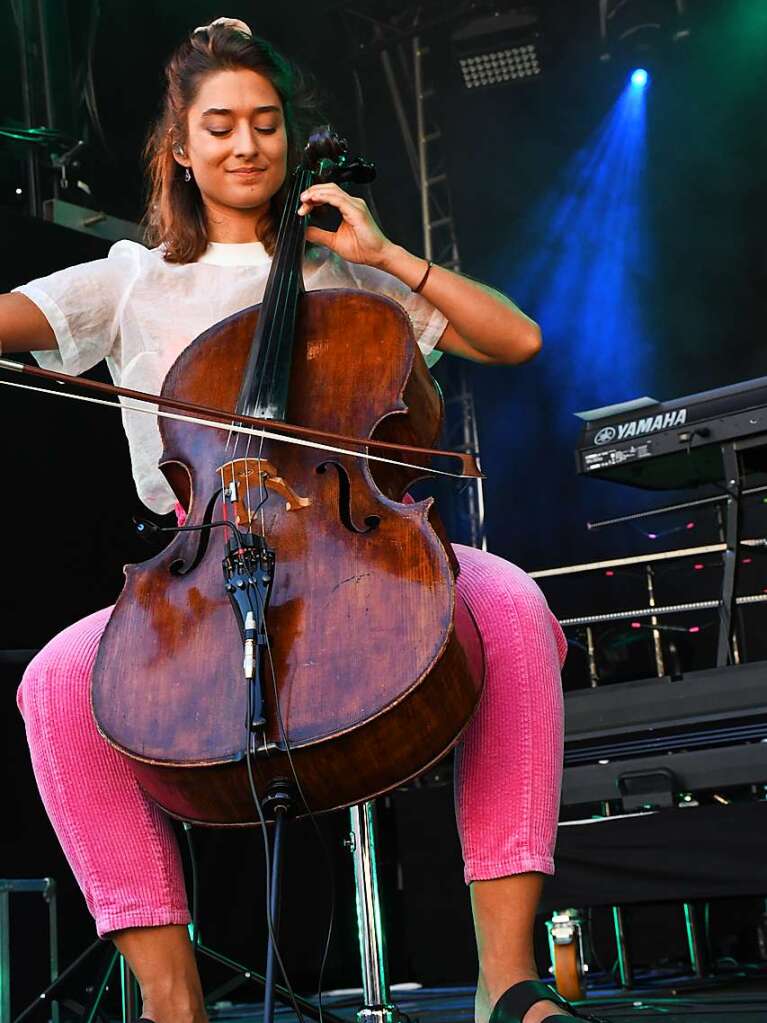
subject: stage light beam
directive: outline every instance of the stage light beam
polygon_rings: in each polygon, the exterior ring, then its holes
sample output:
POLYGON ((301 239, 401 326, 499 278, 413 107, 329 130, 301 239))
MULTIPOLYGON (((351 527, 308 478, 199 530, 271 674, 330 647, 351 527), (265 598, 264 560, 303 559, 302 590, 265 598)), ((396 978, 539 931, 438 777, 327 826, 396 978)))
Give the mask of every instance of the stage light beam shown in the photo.
POLYGON ((649 83, 649 74, 645 68, 639 68, 634 70, 631 76, 631 85, 637 88, 645 88, 649 83))
MULTIPOLYGON (((648 90, 631 87, 627 77, 617 100, 569 160, 560 167, 550 191, 539 199, 526 224, 526 238, 515 238, 516 250, 527 254, 517 262, 504 285, 523 306, 533 310, 550 345, 555 345, 568 372, 558 386, 566 389, 567 399, 555 411, 563 433, 571 430, 569 418, 574 409, 612 403, 618 394, 641 393, 640 388, 651 386, 648 380, 653 353, 645 320, 642 287, 652 263, 646 208, 646 113, 648 90)), ((553 367, 552 374, 559 377, 563 370, 553 367)), ((511 262, 514 254, 509 250, 506 256, 511 262)))

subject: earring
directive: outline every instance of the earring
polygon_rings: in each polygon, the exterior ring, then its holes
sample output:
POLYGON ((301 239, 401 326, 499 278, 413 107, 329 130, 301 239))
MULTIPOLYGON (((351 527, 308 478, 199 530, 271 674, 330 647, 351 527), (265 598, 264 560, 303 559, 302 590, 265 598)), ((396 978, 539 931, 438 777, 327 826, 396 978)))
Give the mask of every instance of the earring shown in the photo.
POLYGON ((184 174, 184 178, 187 183, 191 181, 191 173, 189 168, 187 167, 185 170, 184 174))

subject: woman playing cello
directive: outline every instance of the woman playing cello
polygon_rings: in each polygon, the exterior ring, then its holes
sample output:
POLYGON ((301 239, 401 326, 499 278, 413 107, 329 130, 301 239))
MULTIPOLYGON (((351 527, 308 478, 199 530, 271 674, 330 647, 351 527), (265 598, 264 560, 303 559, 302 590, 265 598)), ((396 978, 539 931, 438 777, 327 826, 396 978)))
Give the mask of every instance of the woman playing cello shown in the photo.
MULTIPOLYGON (((267 278, 286 178, 297 162, 305 122, 311 114, 294 68, 239 20, 219 19, 186 37, 168 62, 163 106, 148 143, 150 248, 126 241, 113 246, 107 258, 60 271, 0 297, 0 338, 4 352, 32 351, 41 365, 78 375, 105 358, 117 383, 156 394, 178 354, 208 327, 258 300, 267 278)), ((456 753, 456 815, 474 916, 480 967, 475 1009, 478 1023, 534 1023, 575 1012, 552 993, 528 983, 537 979, 532 946, 533 921, 544 875, 552 873, 562 760, 562 703, 559 670, 565 651, 564 637, 536 585, 518 568, 488 553, 455 545, 460 571, 457 586, 482 631, 487 683, 480 705, 456 753)), ((101 635, 110 617, 110 607, 74 624, 53 639, 29 665, 19 692, 36 779, 48 813, 101 935, 112 939, 140 981, 144 1017, 157 1023, 202 1023, 207 1017, 187 924, 189 919, 178 849, 167 817, 142 793, 128 764, 98 733, 89 703, 89 683, 101 635)), ((418 345, 430 363, 442 352, 488 364, 516 364, 532 358, 542 345, 537 326, 500 293, 414 256, 382 234, 363 200, 349 196, 335 184, 315 184, 301 196, 300 215, 324 204, 336 208, 342 219, 337 233, 309 227, 304 274, 307 289, 358 288, 394 299, 409 316, 418 345)), ((137 493, 158 514, 173 510, 176 499, 156 465, 162 448, 157 423, 146 416, 124 416, 137 493)))

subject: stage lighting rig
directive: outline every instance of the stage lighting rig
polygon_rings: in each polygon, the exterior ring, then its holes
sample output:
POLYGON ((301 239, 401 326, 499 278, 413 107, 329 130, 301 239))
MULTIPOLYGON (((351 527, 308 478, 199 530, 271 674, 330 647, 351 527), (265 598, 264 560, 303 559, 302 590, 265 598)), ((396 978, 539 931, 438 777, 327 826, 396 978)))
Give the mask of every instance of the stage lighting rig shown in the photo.
POLYGON ((690 32, 686 19, 686 0, 598 0, 600 33, 602 49, 600 59, 607 62, 615 56, 634 57, 654 54, 670 41, 675 43, 688 37, 690 32))
POLYGON ((452 40, 465 88, 472 89, 530 81, 540 77, 544 63, 542 41, 537 11, 529 6, 489 12, 460 25, 452 32, 452 40))

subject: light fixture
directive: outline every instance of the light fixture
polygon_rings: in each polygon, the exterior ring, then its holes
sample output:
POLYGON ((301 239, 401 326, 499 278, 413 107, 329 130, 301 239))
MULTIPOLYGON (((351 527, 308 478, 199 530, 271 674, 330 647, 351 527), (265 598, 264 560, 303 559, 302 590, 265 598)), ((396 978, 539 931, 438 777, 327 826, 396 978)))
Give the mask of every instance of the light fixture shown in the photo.
POLYGON ((656 53, 667 41, 677 42, 690 35, 686 20, 686 0, 598 0, 601 43, 601 60, 609 60, 616 54, 627 56, 656 53))
POLYGON ((465 87, 471 89, 510 84, 533 80, 541 76, 543 69, 543 56, 537 14, 530 6, 503 11, 473 19, 452 32, 452 39, 465 87))
POLYGON ((649 82, 649 73, 643 68, 637 68, 631 75, 631 85, 640 89, 646 87, 649 82))

